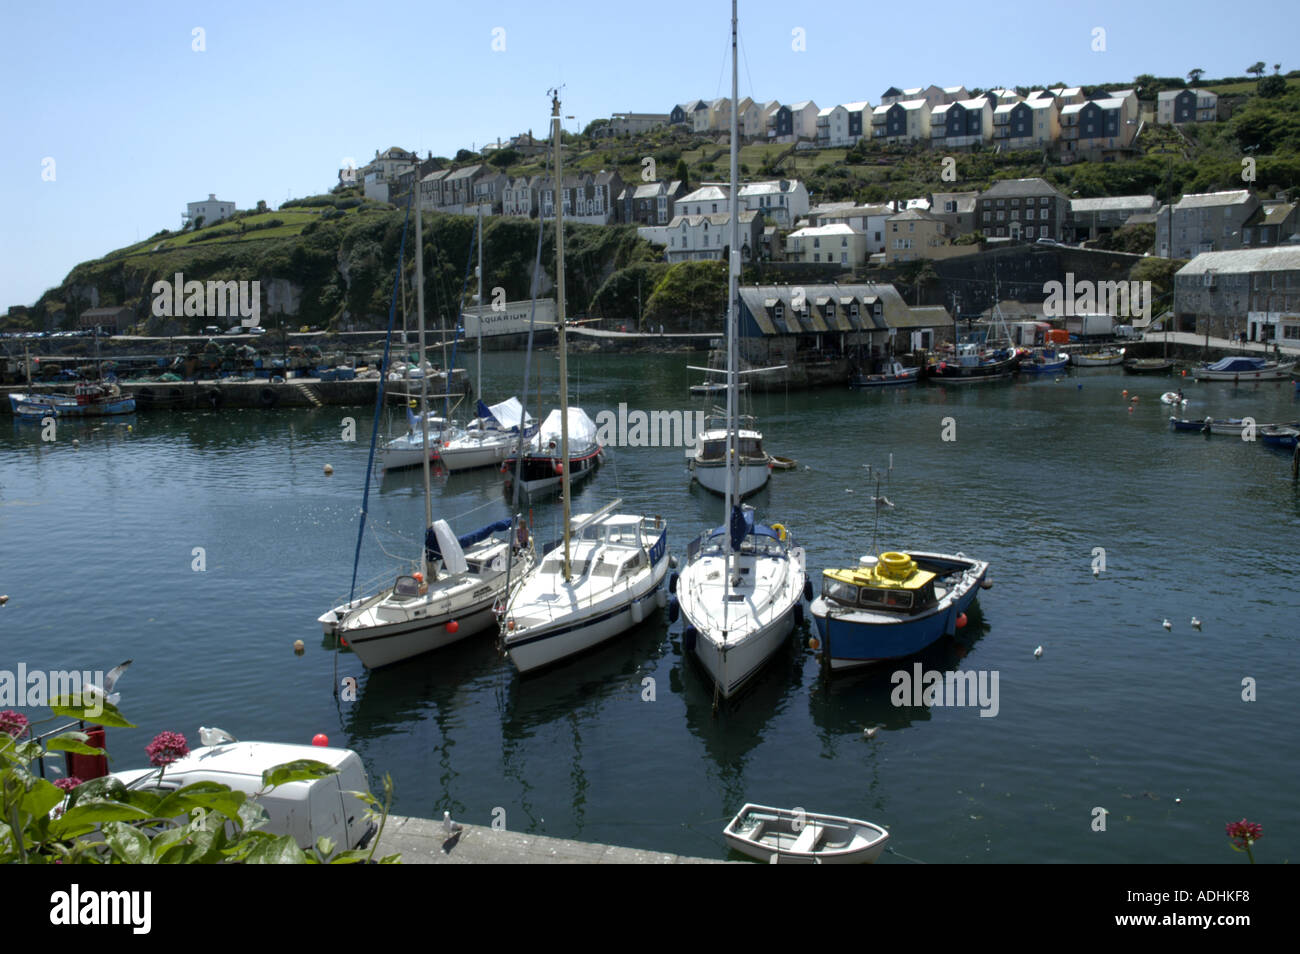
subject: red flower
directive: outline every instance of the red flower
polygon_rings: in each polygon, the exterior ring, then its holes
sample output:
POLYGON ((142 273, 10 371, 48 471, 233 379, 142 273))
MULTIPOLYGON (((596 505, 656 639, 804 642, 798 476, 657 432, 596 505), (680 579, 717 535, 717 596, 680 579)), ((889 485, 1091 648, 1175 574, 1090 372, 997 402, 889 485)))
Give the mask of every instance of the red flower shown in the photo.
POLYGON ((1247 849, 1262 836, 1262 826, 1256 823, 1252 823, 1243 818, 1240 822, 1229 823, 1225 826, 1227 834, 1236 846, 1241 849, 1247 849))
POLYGON ((64 792, 70 792, 75 788, 81 784, 83 780, 76 776, 68 776, 70 777, 57 779, 52 783, 64 792))
POLYGON ((13 710, 0 711, 0 733, 4 733, 16 738, 20 737, 26 731, 29 721, 24 715, 13 710))
POLYGON ((149 757, 151 766, 162 767, 188 755, 189 751, 185 738, 182 734, 170 731, 163 731, 158 734, 146 748, 146 753, 149 757))

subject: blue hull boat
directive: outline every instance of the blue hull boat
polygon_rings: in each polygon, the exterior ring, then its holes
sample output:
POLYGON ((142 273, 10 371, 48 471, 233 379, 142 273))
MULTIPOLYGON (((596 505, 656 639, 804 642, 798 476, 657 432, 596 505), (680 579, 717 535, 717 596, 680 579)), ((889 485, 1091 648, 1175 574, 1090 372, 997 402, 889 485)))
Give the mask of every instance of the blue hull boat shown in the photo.
POLYGON ((824 571, 822 595, 812 603, 812 613, 823 644, 823 651, 832 671, 917 655, 945 635, 956 633, 961 615, 968 609, 985 582, 988 563, 963 556, 912 552, 904 554, 886 553, 879 558, 865 556, 860 567, 824 571))

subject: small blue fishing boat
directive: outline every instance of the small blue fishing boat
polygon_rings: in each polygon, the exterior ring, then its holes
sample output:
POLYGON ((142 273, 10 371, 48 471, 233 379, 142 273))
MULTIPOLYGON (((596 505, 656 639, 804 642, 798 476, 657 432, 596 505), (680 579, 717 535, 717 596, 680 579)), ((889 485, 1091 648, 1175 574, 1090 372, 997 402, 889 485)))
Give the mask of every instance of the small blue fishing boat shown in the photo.
POLYGON ((12 409, 17 418, 31 420, 46 417, 92 417, 131 414, 136 410, 136 402, 134 398, 122 392, 116 383, 77 384, 73 395, 20 393, 9 395, 12 409))
POLYGON ((1265 446, 1287 449, 1294 449, 1300 439, 1300 429, 1293 425, 1266 425, 1258 428, 1258 437, 1265 446))
POLYGON ((885 552, 878 557, 864 556, 857 567, 823 570, 822 594, 812 603, 811 611, 824 646, 824 653, 832 670, 856 667, 884 660, 903 658, 921 652, 943 636, 953 634, 961 623, 960 619, 985 581, 989 563, 957 554, 885 552))
POLYGON ((1071 360, 1069 354, 1048 348, 1042 348, 1022 353, 1019 365, 1019 371, 1023 374, 1035 374, 1056 373, 1064 370, 1071 360))

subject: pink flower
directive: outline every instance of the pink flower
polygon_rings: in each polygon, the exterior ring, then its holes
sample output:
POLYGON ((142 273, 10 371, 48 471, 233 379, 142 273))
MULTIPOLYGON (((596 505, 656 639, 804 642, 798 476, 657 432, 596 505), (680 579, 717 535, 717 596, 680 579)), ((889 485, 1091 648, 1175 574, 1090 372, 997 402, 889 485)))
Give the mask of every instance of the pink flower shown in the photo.
POLYGON ((70 776, 54 780, 53 784, 66 793, 71 791, 78 786, 84 781, 76 776, 70 776))
POLYGON ((1229 823, 1225 826, 1227 835, 1239 849, 1249 849, 1253 843, 1262 836, 1262 826, 1256 823, 1252 823, 1243 818, 1240 822, 1229 823))
POLYGON ((0 733, 4 733, 16 738, 20 737, 26 731, 29 721, 24 715, 13 710, 2 710, 0 714, 0 733))
POLYGON ((162 767, 188 755, 189 751, 185 738, 182 734, 170 731, 163 731, 158 734, 146 748, 146 753, 149 757, 151 766, 162 767))

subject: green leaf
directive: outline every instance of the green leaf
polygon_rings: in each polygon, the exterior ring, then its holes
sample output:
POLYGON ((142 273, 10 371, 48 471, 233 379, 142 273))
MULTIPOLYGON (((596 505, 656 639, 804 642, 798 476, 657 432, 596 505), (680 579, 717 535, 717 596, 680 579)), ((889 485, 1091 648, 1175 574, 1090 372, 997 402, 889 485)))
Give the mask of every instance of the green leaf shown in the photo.
POLYGON ((263 788, 272 788, 295 781, 308 781, 336 774, 338 770, 318 761, 307 759, 301 759, 273 767, 262 773, 263 788))
POLYGON ((50 811, 64 800, 66 794, 47 780, 37 779, 29 788, 19 803, 19 811, 36 818, 47 816, 50 811))
POLYGON ((46 741, 46 747, 49 752, 64 751, 86 755, 106 755, 105 750, 88 745, 86 741, 88 737, 86 733, 70 731, 51 738, 46 741))
POLYGON ((128 790, 120 779, 107 776, 99 778, 88 780, 74 790, 70 797, 70 805, 75 806, 81 802, 96 799, 105 799, 125 802, 128 790))
POLYGON ((168 794, 156 810, 156 816, 170 818, 198 809, 218 812, 237 823, 243 823, 238 810, 248 797, 242 792, 236 792, 223 784, 210 781, 204 781, 188 785, 168 794))
POLYGON ((13 764, 24 766, 40 756, 42 752, 40 744, 34 741, 20 742, 4 733, 0 733, 0 757, 13 764))
POLYGON ((315 846, 322 858, 328 858, 334 851, 337 846, 333 840, 325 836, 319 836, 316 841, 315 846))
POLYGON ((170 828, 153 837, 150 847, 151 853, 155 859, 159 859, 172 846, 188 837, 190 832, 188 827, 170 828))
POLYGON ((239 806, 239 816, 242 823, 242 829, 246 832, 254 831, 269 822, 269 817, 264 807, 254 799, 247 799, 239 806))
POLYGON ((244 859, 247 864, 307 864, 307 857, 290 834, 261 841, 244 859))
POLYGON ((121 822, 110 822, 103 825, 103 833, 106 841, 116 858, 126 864, 149 864, 154 862, 148 838, 140 831, 121 822))
POLYGON ((136 726, 128 721, 115 706, 100 697, 82 698, 81 694, 66 694, 51 700, 50 708, 55 714, 86 721, 107 727, 120 728, 135 728, 136 726))
POLYGON ((217 863, 221 856, 220 846, 216 840, 216 831, 190 830, 189 837, 186 841, 173 845, 159 857, 159 863, 168 864, 210 864, 217 863))
POLYGON ((61 839, 81 834, 107 822, 116 821, 145 821, 153 817, 133 806, 122 803, 99 799, 83 800, 50 825, 51 836, 61 839))
POLYGON ((328 864, 344 864, 363 863, 368 860, 370 853, 368 850, 363 851, 354 849, 346 851, 340 853, 329 860, 328 864))

